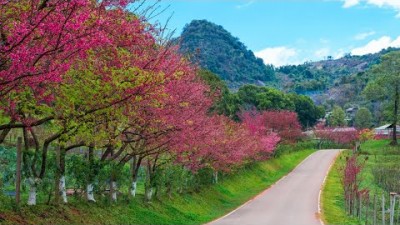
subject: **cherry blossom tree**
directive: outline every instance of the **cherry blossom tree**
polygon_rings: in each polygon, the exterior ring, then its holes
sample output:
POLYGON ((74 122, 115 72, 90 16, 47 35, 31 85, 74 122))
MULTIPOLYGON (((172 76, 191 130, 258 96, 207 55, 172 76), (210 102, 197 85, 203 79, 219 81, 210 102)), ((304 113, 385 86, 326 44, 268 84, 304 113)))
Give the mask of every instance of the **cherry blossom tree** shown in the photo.
POLYGON ((286 142, 293 143, 300 139, 302 136, 301 125, 298 119, 297 113, 288 111, 264 111, 263 114, 264 120, 267 128, 278 134, 282 141, 286 142))
POLYGON ((325 127, 324 125, 318 124, 320 125, 317 125, 314 132, 315 132, 316 137, 320 138, 322 140, 326 140, 331 141, 335 143, 342 144, 352 144, 359 139, 359 133, 355 128, 349 127, 325 127))

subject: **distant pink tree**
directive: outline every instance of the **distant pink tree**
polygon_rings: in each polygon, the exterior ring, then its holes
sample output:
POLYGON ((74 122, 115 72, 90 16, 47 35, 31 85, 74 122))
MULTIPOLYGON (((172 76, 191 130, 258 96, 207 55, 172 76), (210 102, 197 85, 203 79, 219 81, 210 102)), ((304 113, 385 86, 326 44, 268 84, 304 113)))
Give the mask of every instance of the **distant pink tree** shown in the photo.
POLYGON ((281 139, 278 134, 274 132, 266 126, 265 119, 265 115, 259 112, 255 111, 249 111, 243 112, 240 116, 242 122, 246 128, 250 137, 254 140, 257 145, 254 149, 257 149, 254 155, 264 156, 268 156, 273 153, 277 144, 281 139))
POLYGON ((351 127, 326 127, 320 124, 318 125, 317 125, 314 131, 316 136, 317 137, 323 140, 328 140, 336 143, 343 144, 351 144, 358 140, 359 138, 359 133, 355 128, 351 127))
POLYGON ((297 141, 303 136, 300 123, 298 119, 297 113, 289 111, 266 111, 262 113, 264 118, 265 124, 267 128, 278 134, 282 141, 291 143, 295 143, 297 141))

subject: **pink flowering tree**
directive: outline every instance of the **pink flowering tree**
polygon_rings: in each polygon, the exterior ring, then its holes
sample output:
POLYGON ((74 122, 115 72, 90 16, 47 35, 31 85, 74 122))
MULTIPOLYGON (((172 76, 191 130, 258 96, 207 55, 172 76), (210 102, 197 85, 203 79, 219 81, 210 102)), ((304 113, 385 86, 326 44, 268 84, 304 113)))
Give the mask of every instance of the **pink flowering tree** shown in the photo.
POLYGON ((318 124, 315 128, 314 132, 317 138, 318 138, 322 141, 330 141, 334 143, 346 145, 354 145, 357 140, 359 139, 359 133, 355 128, 351 127, 326 127, 322 124, 318 124))
POLYGON ((299 140, 302 136, 301 124, 299 122, 298 118, 297 113, 289 111, 266 111, 262 113, 267 129, 277 133, 283 142, 294 143, 299 140))
POLYGON ((97 51, 101 49, 115 50, 129 46, 139 52, 144 49, 137 46, 151 45, 155 42, 151 34, 152 30, 142 21, 131 14, 129 19, 125 10, 130 1, 124 0, 93 1, 85 0, 58 1, 54 0, 23 0, 21 1, 0 1, 0 8, 0 74, 0 111, 9 119, 8 123, 0 124, 0 144, 11 129, 15 128, 34 127, 52 120, 56 117, 48 113, 46 106, 51 105, 55 98, 54 87, 63 83, 65 74, 78 62, 86 61, 89 51, 96 51, 97 55, 105 51, 97 51))
POLYGON ((263 158, 268 157, 272 154, 275 149, 276 144, 281 140, 278 134, 274 132, 266 126, 265 119, 264 115, 256 111, 246 111, 248 112, 243 112, 240 116, 241 119, 249 134, 249 136, 253 136, 255 140, 256 146, 255 151, 252 155, 256 158, 259 157, 263 158))

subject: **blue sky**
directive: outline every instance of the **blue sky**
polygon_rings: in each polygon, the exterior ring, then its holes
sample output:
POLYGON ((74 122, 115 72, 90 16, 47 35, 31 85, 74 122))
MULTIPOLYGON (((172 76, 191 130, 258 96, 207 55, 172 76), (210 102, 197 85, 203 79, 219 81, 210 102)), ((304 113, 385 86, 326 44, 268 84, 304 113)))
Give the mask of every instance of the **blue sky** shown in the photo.
POLYGON ((288 64, 298 64, 308 61, 320 60, 330 56, 337 58, 342 56, 346 53, 357 55, 378 52, 381 48, 394 47, 400 47, 400 0, 314 0, 308 1, 300 0, 195 0, 165 0, 161 2, 161 7, 170 7, 156 19, 163 23, 172 14, 172 18, 167 25, 170 30, 176 29, 176 35, 180 34, 185 24, 194 19, 206 19, 224 27, 234 36, 238 37, 242 42, 266 63, 278 66, 288 64))

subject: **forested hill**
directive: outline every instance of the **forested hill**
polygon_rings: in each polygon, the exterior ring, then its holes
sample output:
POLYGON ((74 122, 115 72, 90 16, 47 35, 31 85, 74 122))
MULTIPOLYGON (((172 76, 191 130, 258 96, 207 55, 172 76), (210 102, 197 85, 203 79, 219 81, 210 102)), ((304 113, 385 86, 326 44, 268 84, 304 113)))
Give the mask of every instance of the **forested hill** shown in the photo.
POLYGON ((199 64, 203 68, 207 69, 218 75, 227 82, 230 88, 236 88, 245 83, 249 83, 263 85, 263 83, 275 80, 274 69, 272 66, 266 66, 262 59, 255 57, 254 53, 250 50, 237 38, 233 36, 221 26, 215 24, 205 20, 194 20, 185 26, 179 40, 180 48, 181 52, 188 56, 191 60, 199 64))
POLYGON ((284 66, 276 69, 276 76, 279 82, 281 88, 287 91, 294 91, 298 93, 307 94, 311 92, 320 91, 324 92, 331 88, 339 86, 342 84, 347 82, 349 76, 362 73, 368 69, 373 65, 379 63, 381 56, 392 51, 397 51, 400 49, 392 48, 388 48, 378 53, 359 56, 352 56, 348 54, 341 58, 337 59, 329 59, 321 61, 305 63, 301 65, 294 65, 284 66))
MULTIPOLYGON (((226 81, 230 89, 237 89, 244 84, 255 84, 261 86, 276 86, 286 92, 294 92, 313 96, 315 92, 321 94, 329 92, 333 88, 349 83, 349 79, 354 80, 352 77, 367 70, 373 65, 378 63, 382 55, 392 51, 398 51, 399 49, 393 48, 385 49, 378 53, 359 56, 353 56, 348 54, 341 58, 337 59, 333 59, 327 55, 328 60, 313 62, 309 62, 299 65, 292 65, 276 68, 259 58, 241 42, 221 26, 205 20, 194 20, 185 26, 181 35, 178 40, 180 47, 180 51, 203 68, 207 69, 216 74, 226 81)), ((366 81, 356 81, 360 83, 366 84, 366 81)))

